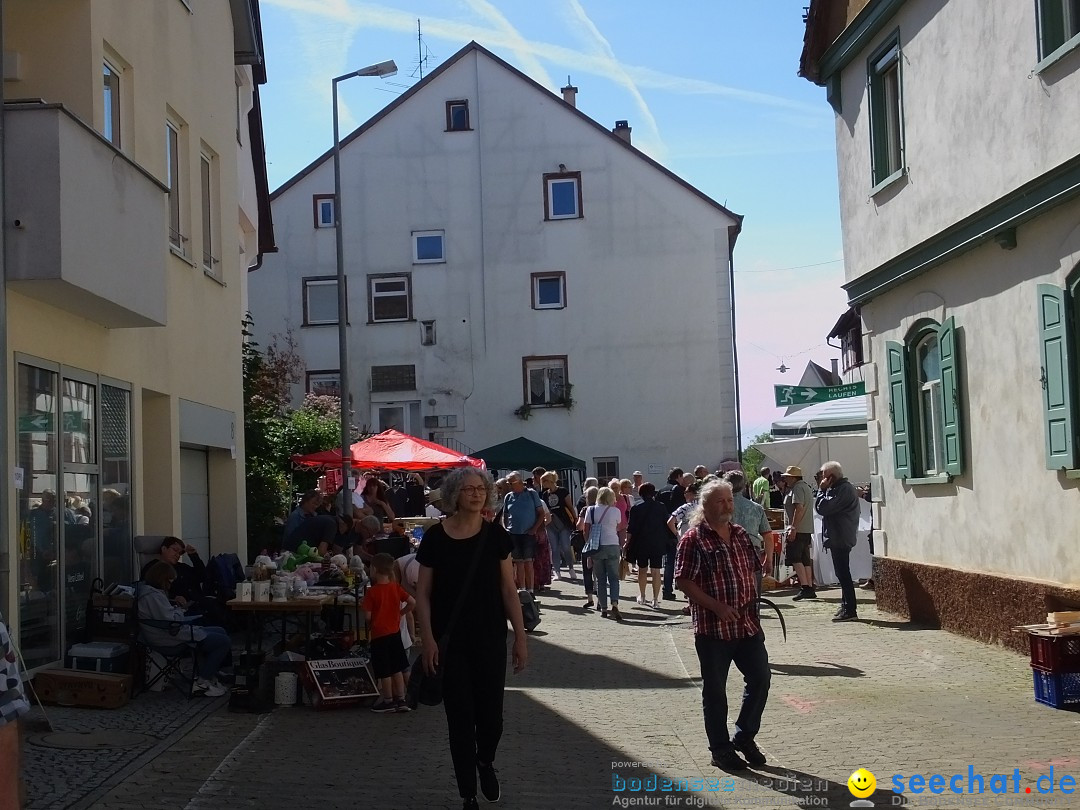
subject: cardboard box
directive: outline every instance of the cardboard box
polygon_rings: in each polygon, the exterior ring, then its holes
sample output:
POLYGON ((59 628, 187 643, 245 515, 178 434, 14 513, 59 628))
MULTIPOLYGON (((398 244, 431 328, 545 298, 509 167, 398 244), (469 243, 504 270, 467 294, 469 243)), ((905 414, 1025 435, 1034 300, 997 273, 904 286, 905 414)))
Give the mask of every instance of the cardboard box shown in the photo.
POLYGON ((120 708, 128 702, 131 690, 131 675, 102 673, 64 669, 51 669, 39 672, 33 679, 34 688, 42 702, 56 705, 97 708, 120 708))

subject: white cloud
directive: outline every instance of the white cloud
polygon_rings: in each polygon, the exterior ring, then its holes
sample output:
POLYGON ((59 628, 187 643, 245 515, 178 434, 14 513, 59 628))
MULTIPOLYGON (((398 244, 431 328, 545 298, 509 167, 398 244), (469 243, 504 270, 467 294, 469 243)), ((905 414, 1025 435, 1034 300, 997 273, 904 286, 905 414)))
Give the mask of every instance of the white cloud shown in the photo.
MULTIPOLYGON (((427 16, 423 18, 424 37, 440 39, 461 44, 474 40, 491 49, 502 48, 549 61, 573 72, 578 71, 616 81, 609 56, 587 53, 551 43, 524 40, 516 31, 512 34, 499 28, 490 28, 443 18, 427 16)), ((676 76, 649 68, 618 64, 620 73, 639 88, 655 89, 682 95, 710 95, 752 105, 783 109, 820 119, 820 105, 801 102, 775 95, 730 86, 695 78, 676 76)), ((415 32, 416 14, 375 4, 348 0, 262 0, 265 4, 354 26, 410 34, 415 32)), ((554 92, 559 89, 547 78, 548 88, 554 92)))
POLYGON ((504 15, 487 0, 465 0, 470 7, 483 18, 492 23, 513 43, 508 46, 521 62, 520 68, 538 82, 554 90, 555 85, 536 56, 531 50, 529 43, 504 15))
POLYGON ((572 30, 586 33, 598 56, 608 63, 608 74, 613 81, 626 89, 634 100, 649 131, 646 139, 649 144, 647 151, 659 160, 664 160, 666 153, 657 122, 634 80, 616 57, 610 43, 598 29, 578 0, 567 0, 567 6, 570 16, 570 23, 572 30))

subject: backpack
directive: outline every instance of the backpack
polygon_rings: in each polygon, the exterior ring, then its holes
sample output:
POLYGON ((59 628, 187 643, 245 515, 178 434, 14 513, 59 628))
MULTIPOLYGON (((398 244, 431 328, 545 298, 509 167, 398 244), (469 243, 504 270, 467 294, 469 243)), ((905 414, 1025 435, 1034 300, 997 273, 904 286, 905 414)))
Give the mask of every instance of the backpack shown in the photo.
POLYGON ((521 604, 522 615, 524 626, 526 632, 532 632, 541 622, 539 611, 539 607, 533 595, 525 589, 520 589, 518 593, 519 600, 521 604))
POLYGON ((213 556, 207 565, 206 578, 208 589, 208 595, 215 596, 222 604, 235 597, 236 583, 246 581, 244 569, 237 555, 229 553, 224 553, 213 556))

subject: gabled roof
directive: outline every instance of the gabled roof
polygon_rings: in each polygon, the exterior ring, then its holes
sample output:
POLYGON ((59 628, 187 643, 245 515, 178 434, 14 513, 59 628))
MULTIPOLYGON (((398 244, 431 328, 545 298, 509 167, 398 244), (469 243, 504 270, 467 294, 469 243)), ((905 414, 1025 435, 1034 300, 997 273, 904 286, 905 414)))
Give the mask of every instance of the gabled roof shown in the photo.
MULTIPOLYGON (((359 127, 341 140, 341 149, 373 127, 417 93, 428 84, 437 80, 440 75, 464 57, 473 52, 481 53, 537 90, 549 95, 568 111, 598 130, 621 148, 628 149, 638 157, 707 203, 733 219, 736 224, 731 227, 731 246, 733 247, 742 225, 743 216, 735 213, 707 195, 641 151, 614 134, 605 127, 537 82, 527 75, 473 40, 437 68, 359 127)), ((333 151, 332 147, 271 193, 271 202, 312 172, 325 161, 332 158, 333 151)))

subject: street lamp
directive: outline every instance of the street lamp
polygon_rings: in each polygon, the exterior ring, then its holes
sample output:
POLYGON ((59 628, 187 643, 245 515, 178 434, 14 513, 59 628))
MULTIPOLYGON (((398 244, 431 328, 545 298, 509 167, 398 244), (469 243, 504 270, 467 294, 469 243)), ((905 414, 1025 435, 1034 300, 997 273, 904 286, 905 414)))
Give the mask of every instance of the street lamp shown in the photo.
POLYGON ((391 60, 361 68, 332 79, 333 126, 334 207, 338 306, 338 337, 342 487, 341 513, 343 514, 347 504, 351 506, 351 501, 346 501, 346 489, 351 469, 349 389, 347 331, 347 311, 341 205, 340 144, 339 138, 338 83, 357 76, 387 77, 397 73, 397 65, 391 60))

